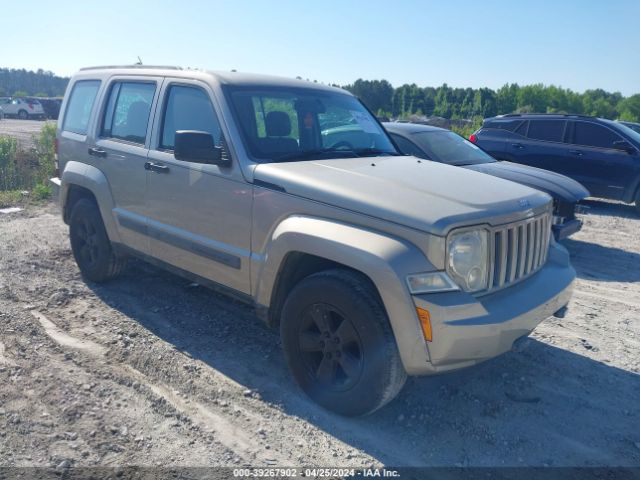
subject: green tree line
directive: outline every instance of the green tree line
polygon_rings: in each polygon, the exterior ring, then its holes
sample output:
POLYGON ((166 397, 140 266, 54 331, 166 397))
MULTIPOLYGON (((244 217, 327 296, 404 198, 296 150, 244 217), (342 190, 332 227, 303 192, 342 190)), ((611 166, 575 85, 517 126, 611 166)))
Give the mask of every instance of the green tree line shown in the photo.
POLYGON ((521 86, 517 84, 507 84, 497 90, 486 88, 453 88, 445 84, 438 87, 420 87, 415 84, 407 84, 394 88, 387 80, 368 80, 358 79, 354 83, 343 87, 357 96, 374 112, 381 116, 402 117, 414 114, 432 116, 438 116, 450 119, 469 119, 480 116, 484 118, 507 113, 567 113, 591 115, 606 118, 640 122, 640 94, 624 97, 618 92, 611 93, 601 89, 586 90, 582 93, 551 85, 536 84, 521 86))
MULTIPOLYGON (((342 87, 358 96, 373 111, 380 115, 400 117, 416 114, 443 117, 449 119, 469 119, 480 116, 485 118, 501 114, 534 112, 541 113, 573 113, 640 122, 640 94, 624 97, 618 92, 611 93, 601 89, 588 90, 582 93, 551 85, 536 84, 530 85, 507 84, 497 90, 486 88, 454 88, 444 84, 438 87, 420 87, 415 84, 406 84, 395 88, 386 80, 368 80, 358 79, 354 83, 342 87)), ((56 76, 51 71, 0 68, 0 96, 62 96, 70 78, 56 76)))
POLYGON ((16 69, 0 68, 0 96, 30 96, 53 97, 63 96, 69 80, 69 78, 61 77, 55 75, 51 72, 40 69, 34 72, 23 69, 16 69))

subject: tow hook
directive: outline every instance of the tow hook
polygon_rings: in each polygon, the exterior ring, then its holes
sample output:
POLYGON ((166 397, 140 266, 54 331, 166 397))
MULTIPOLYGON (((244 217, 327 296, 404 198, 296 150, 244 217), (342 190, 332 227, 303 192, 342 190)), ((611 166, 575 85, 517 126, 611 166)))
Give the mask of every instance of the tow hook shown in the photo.
POLYGON ((590 208, 589 206, 582 204, 576 204, 574 212, 578 214, 586 214, 590 208))
POLYGON ((565 318, 566 315, 568 311, 568 306, 565 305, 554 313, 553 316, 560 319, 565 318))

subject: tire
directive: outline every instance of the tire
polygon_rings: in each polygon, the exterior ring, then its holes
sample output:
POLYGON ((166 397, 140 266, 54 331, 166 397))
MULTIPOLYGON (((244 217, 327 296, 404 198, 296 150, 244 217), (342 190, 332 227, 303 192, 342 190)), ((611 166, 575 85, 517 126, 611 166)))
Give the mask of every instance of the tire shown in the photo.
POLYGON ((74 257, 83 277, 93 282, 100 283, 113 279, 120 274, 125 265, 126 261, 115 254, 109 240, 97 205, 91 200, 83 198, 74 205, 69 222, 70 240, 74 257))
POLYGON ((640 187, 636 193, 635 200, 635 206, 636 212, 639 216, 640 214, 640 187))
POLYGON ((27 120, 29 117, 28 112, 24 110, 20 110, 18 113, 18 118, 22 120, 27 120))
POLYGON ((356 272, 337 269, 317 273, 305 278, 291 291, 284 304, 281 318, 280 329, 285 358, 295 380, 310 398, 325 408, 344 416, 360 416, 370 414, 392 400, 400 391, 406 380, 406 375, 385 310, 374 287, 367 278, 356 272))

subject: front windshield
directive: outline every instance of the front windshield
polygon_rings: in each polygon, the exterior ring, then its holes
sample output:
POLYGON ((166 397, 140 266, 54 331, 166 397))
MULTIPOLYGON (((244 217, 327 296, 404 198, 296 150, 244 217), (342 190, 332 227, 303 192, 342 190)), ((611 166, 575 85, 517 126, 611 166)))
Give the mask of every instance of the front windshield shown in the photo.
POLYGON ((624 127, 623 130, 627 135, 637 142, 640 142, 640 125, 636 124, 626 124, 620 123, 620 126, 624 127))
POLYGON ((228 87, 228 95, 249 153, 258 162, 294 161, 312 159, 383 155, 398 155, 397 151, 380 125, 356 98, 351 95, 317 89, 272 87, 242 88, 228 87))
POLYGON ((466 140, 456 133, 449 131, 425 131, 412 134, 411 139, 422 149, 427 153, 430 159, 455 166, 481 164, 495 162, 496 160, 474 144, 466 140))

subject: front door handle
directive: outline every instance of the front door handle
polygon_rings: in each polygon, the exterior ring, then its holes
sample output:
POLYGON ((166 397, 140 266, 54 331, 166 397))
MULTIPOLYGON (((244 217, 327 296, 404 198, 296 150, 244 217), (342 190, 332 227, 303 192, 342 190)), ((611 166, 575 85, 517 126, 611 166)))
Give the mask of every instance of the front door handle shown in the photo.
POLYGON ((154 171, 152 172, 159 173, 169 173, 170 170, 168 166, 157 164, 150 162, 146 162, 144 165, 145 170, 154 171))
POLYGON ((523 145, 519 143, 512 143, 512 147, 517 148, 515 149, 520 149, 520 150, 525 148, 524 145, 523 145))
POLYGON ((89 156, 90 155, 102 158, 104 158, 107 156, 107 152, 104 150, 100 148, 96 147, 92 147, 88 149, 89 156))
POLYGON ((570 150, 569 153, 576 156, 580 156, 580 157, 584 155, 582 151, 578 150, 570 150))

